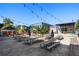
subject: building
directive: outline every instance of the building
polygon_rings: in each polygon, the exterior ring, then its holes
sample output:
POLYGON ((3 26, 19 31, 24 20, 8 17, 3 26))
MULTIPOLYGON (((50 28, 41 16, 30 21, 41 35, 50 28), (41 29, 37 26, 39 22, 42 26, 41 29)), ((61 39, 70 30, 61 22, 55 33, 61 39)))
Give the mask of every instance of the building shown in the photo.
MULTIPOLYGON (((4 28, 2 26, 1 30, 1 34, 0 32, 1 36, 15 36, 13 35, 17 34, 16 29, 17 28, 13 27, 4 28)), ((24 28, 25 32, 23 32, 27 34, 28 30, 28 27, 24 25, 20 25, 24 28)))
POLYGON ((59 27, 62 33, 74 33, 75 31, 75 22, 72 22, 68 23, 56 24, 57 27, 59 27))
POLYGON ((16 35, 15 28, 9 27, 11 28, 3 28, 5 29, 1 28, 1 36, 13 36, 15 33, 16 35))
POLYGON ((33 24, 30 26, 41 26, 39 27, 43 26, 47 26, 49 30, 48 33, 51 33, 52 29, 55 33, 56 31, 56 27, 57 26, 53 25, 47 23, 41 22, 33 24))
POLYGON ((13 36, 15 33, 15 28, 13 27, 3 28, 3 24, 1 22, 0 27, 0 36, 11 36, 9 35, 13 36))

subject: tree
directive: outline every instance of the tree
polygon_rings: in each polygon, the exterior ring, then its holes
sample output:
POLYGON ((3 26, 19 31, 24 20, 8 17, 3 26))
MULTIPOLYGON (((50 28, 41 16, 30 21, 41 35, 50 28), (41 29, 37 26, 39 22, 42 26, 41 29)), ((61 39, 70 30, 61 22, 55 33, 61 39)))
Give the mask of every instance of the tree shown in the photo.
POLYGON ((47 33, 48 33, 49 29, 48 30, 48 26, 44 26, 46 25, 42 26, 31 26, 30 28, 31 32, 35 33, 36 34, 41 34, 42 36, 47 33))
POLYGON ((36 26, 30 26, 29 28, 31 32, 37 34, 37 30, 36 26))
POLYGON ((37 28, 37 32, 43 36, 44 34, 48 33, 49 29, 48 30, 48 26, 38 26, 37 28))
POLYGON ((25 30, 23 26, 22 25, 18 25, 16 28, 16 33, 21 34, 25 32, 25 30))
POLYGON ((11 19, 7 18, 4 18, 3 21, 3 28, 2 26, 3 29, 8 28, 12 28, 13 26, 13 21, 12 23, 11 19))
POLYGON ((78 19, 75 25, 76 31, 78 32, 76 32, 79 38, 79 19, 78 19))
POLYGON ((78 19, 75 26, 77 30, 78 28, 79 30, 79 19, 78 19))

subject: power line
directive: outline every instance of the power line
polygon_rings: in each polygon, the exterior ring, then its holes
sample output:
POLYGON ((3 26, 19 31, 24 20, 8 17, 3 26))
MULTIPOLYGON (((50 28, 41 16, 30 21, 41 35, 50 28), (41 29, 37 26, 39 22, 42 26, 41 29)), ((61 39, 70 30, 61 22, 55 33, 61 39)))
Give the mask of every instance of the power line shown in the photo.
POLYGON ((25 8, 26 7, 29 11, 30 10, 32 14, 34 14, 38 19, 39 17, 41 21, 45 21, 42 17, 37 14, 30 8, 25 4, 23 4, 25 8))
POLYGON ((48 12, 45 8, 42 7, 37 4, 33 3, 32 5, 35 5, 41 9, 41 13, 43 11, 45 11, 47 15, 49 15, 53 18, 61 22, 62 23, 63 23, 60 19, 56 17, 52 14, 48 12))

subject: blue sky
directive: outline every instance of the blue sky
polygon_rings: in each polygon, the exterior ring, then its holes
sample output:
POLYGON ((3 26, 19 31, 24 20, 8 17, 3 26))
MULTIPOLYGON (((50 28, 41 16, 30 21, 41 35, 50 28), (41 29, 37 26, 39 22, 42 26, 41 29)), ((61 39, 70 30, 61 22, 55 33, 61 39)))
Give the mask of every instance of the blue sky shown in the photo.
POLYGON ((40 21, 42 20, 40 18, 36 17, 36 15, 31 12, 27 7, 26 7, 25 8, 23 3, 12 3, 14 4, 10 3, 3 3, 1 4, 0 2, 0 24, 2 21, 1 15, 2 16, 6 17, 11 18, 15 25, 16 24, 20 24, 29 25, 34 23, 43 22, 45 22, 51 24, 56 24, 68 22, 72 22, 72 20, 75 21, 77 21, 75 20, 79 18, 79 4, 75 3, 76 4, 71 3, 73 4, 63 3, 38 3, 39 6, 43 7, 43 9, 45 9, 51 14, 52 14, 56 17, 60 19, 61 21, 58 20, 53 17, 52 17, 45 12, 44 10, 42 12, 41 9, 36 5, 31 4, 33 3, 28 4, 30 3, 26 3, 26 6, 28 6, 30 8, 44 20, 40 21))

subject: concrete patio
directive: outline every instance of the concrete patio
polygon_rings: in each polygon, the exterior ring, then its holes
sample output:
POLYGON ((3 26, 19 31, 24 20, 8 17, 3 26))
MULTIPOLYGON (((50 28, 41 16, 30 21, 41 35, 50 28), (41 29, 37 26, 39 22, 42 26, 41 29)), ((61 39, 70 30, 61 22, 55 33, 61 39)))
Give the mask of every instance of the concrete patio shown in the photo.
POLYGON ((56 48, 54 49, 50 52, 46 50, 40 48, 40 44, 42 43, 37 43, 30 45, 23 44, 23 42, 18 42, 15 40, 11 39, 7 39, 0 41, 0 56, 79 56, 79 48, 78 41, 76 39, 72 40, 65 36, 65 39, 61 40, 61 44, 56 48), (76 43, 77 41, 77 45, 72 44, 72 43, 76 43))

